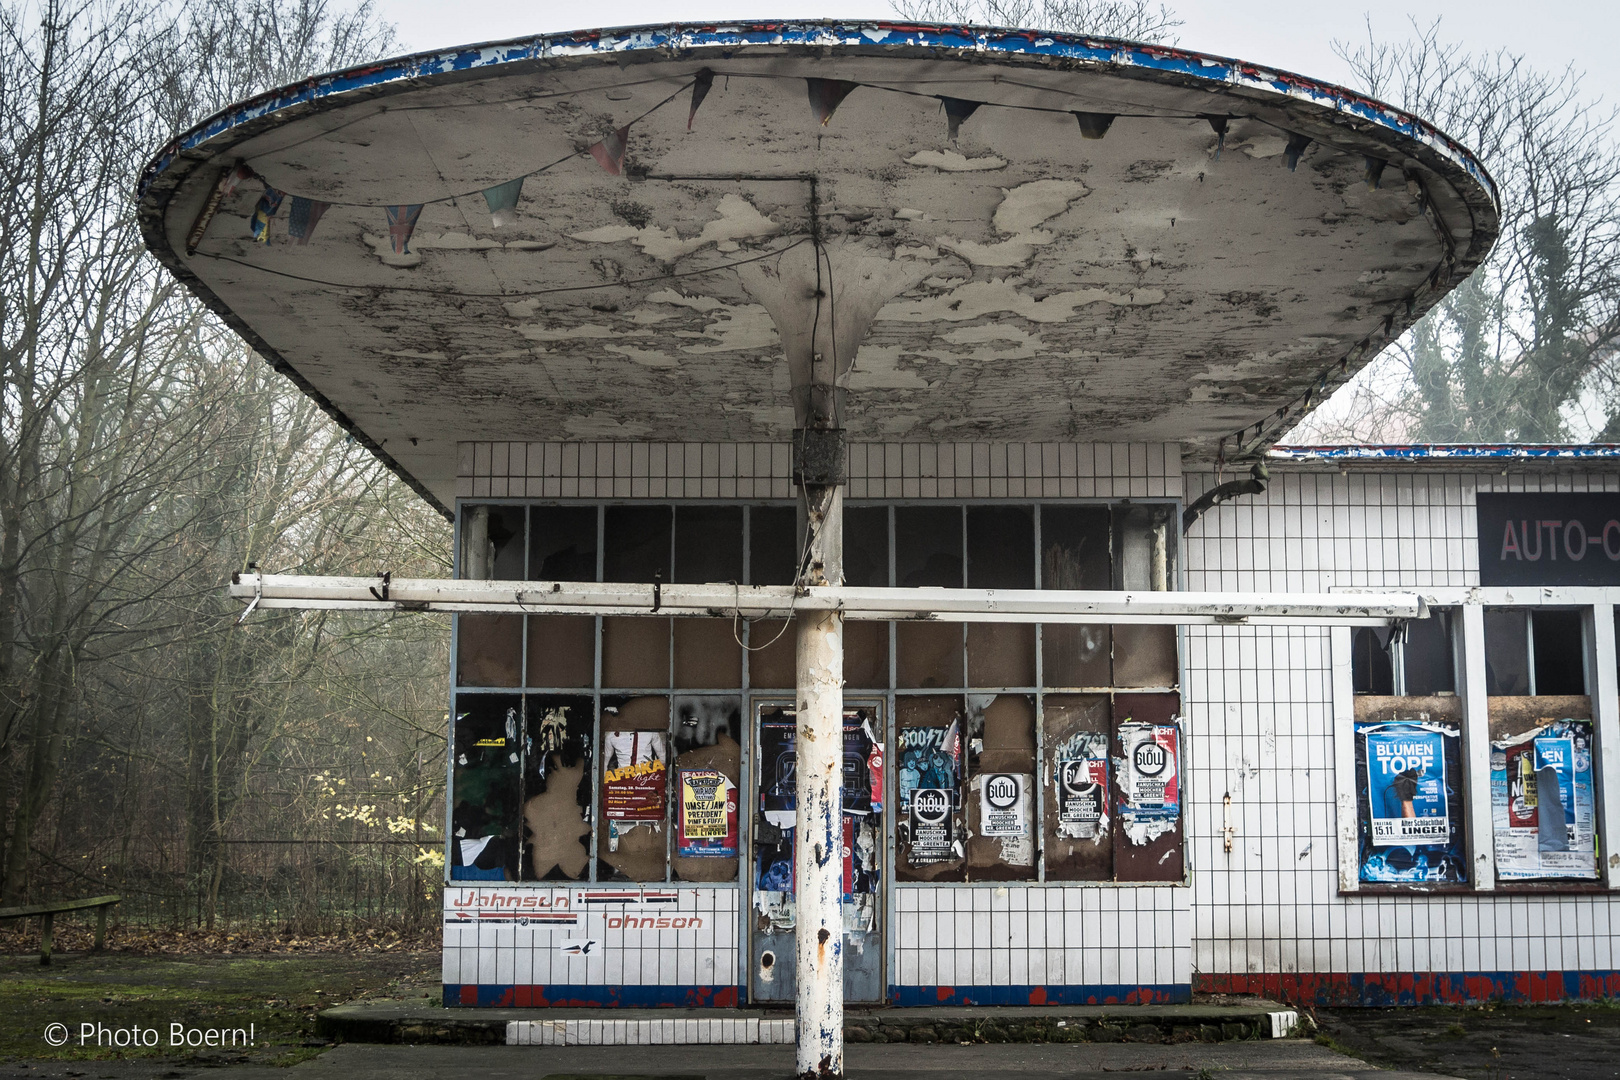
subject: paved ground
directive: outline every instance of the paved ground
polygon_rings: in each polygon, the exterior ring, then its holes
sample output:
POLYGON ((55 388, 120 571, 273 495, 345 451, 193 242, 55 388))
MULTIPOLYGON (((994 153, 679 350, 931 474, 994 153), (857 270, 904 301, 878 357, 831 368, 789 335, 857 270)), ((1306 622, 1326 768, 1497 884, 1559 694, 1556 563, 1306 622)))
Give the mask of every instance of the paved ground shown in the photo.
POLYGON ((1620 1003, 1600 1003, 1547 1006, 1504 1005, 1480 1007, 1316 1010, 1315 1017, 1325 1041, 1386 1068, 1431 1071, 1476 1080, 1615 1080, 1620 1077, 1620 1003))
MULTIPOLYGON (((783 1080, 794 1072, 793 1048, 768 1046, 553 1048, 433 1046, 420 1047, 349 1044, 287 1069, 245 1064, 221 1071, 194 1063, 164 1065, 154 1061, 0 1063, 0 1080, 213 1080, 440 1080, 447 1076, 475 1076, 485 1080, 539 1080, 596 1075, 622 1080, 629 1076, 703 1077, 709 1080, 783 1080)), ((1074 1080, 1113 1080, 1119 1072, 1212 1080, 1435 1080, 1433 1074, 1382 1072, 1367 1063, 1305 1040, 1269 1040, 1227 1044, 1164 1046, 1109 1044, 958 1046, 851 1046, 846 1063, 852 1080, 983 1080, 990 1074, 1032 1074, 1074 1080)))

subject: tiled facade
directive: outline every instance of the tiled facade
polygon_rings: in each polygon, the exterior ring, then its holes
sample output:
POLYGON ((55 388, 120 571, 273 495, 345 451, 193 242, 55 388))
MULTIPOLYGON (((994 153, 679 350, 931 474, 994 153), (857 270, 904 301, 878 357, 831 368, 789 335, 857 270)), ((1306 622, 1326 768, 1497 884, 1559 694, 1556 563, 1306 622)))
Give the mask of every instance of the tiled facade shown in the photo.
MULTIPOLYGON (((1341 889, 1336 740, 1347 740, 1345 702, 1334 702, 1334 631, 1320 628, 1193 627, 1182 636, 1188 884, 1147 886, 1058 883, 892 886, 888 966, 891 1001, 902 1004, 1176 1000, 1196 989, 1267 992, 1308 1000, 1368 1002, 1620 995, 1620 918, 1607 887, 1534 895, 1468 890, 1443 896, 1341 889)), ((1324 471, 1280 470, 1265 495, 1240 497, 1205 514, 1181 541, 1182 588, 1244 592, 1322 592, 1337 588, 1455 588, 1479 584, 1474 498, 1479 491, 1620 491, 1620 472, 1529 470, 1508 473, 1324 471)), ((697 932, 609 929, 609 907, 583 903, 587 888, 532 887, 569 901, 581 920, 575 928, 446 925, 445 984, 465 1003, 502 1000, 500 987, 544 984, 559 991, 546 1001, 561 1004, 576 987, 623 986, 616 1003, 635 1003, 639 986, 675 988, 661 999, 735 1001, 743 985, 737 887, 646 886, 680 894, 672 908, 706 920, 697 932), (596 939, 593 956, 569 955, 565 940, 596 939)), ((1219 481, 1212 473, 1182 471, 1176 445, 1047 444, 857 445, 851 448, 850 499, 1195 498, 1219 481)), ((467 443, 458 491, 465 498, 787 498, 793 495, 787 446, 467 443)), ((610 914, 662 912, 664 905, 631 903, 610 914)))

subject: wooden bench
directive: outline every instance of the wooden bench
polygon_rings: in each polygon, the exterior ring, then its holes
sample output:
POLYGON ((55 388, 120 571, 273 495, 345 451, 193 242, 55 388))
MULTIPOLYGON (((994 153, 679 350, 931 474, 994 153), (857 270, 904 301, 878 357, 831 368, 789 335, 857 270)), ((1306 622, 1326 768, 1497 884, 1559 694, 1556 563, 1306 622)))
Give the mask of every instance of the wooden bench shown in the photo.
POLYGON ((104 950, 107 912, 111 906, 120 902, 122 898, 116 894, 97 897, 6 908, 0 908, 0 920, 39 916, 41 920, 42 930, 40 964, 50 965, 53 940, 54 916, 59 913, 95 908, 97 917, 94 951, 104 950))

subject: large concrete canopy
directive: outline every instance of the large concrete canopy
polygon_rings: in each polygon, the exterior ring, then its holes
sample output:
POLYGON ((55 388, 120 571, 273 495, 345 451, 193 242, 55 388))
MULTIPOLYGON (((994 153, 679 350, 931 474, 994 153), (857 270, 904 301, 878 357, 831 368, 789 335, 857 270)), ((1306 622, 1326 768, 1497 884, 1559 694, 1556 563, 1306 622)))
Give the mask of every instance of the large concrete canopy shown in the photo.
POLYGON ((1178 49, 1032 33, 886 23, 670 27, 564 34, 406 58, 310 80, 229 109, 178 139, 148 167, 140 215, 152 250, 241 334, 431 500, 450 502, 458 439, 785 441, 795 423, 791 356, 817 358, 848 392, 841 416, 853 440, 1183 441, 1190 455, 1236 459, 1260 450, 1372 357, 1481 261, 1499 228, 1494 186, 1470 153, 1416 118, 1334 86, 1178 49), (514 221, 496 227, 483 191, 525 176, 514 221), (293 196, 329 204, 306 245, 288 236, 293 196), (395 252, 386 207, 424 204, 406 253, 395 252), (267 185, 285 193, 263 245, 252 240, 249 221, 267 185), (252 173, 209 210, 224 175, 240 162, 252 173), (628 125, 626 149, 596 144, 628 125), (710 86, 693 116, 694 84, 710 86))

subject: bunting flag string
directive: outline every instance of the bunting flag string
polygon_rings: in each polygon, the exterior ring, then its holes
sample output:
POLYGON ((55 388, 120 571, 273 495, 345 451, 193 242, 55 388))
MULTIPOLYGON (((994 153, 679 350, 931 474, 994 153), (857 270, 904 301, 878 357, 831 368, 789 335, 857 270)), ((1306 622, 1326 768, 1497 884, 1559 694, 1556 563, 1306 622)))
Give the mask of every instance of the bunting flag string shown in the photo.
POLYGON ((283 199, 283 193, 267 184, 262 195, 256 203, 250 219, 250 229, 253 241, 260 244, 268 244, 270 237, 270 223, 276 214, 283 199))
POLYGON ((317 224, 329 205, 328 203, 293 195, 289 211, 288 234, 300 245, 307 245, 313 234, 317 224))
POLYGON ((621 175, 627 147, 630 125, 626 124, 589 147, 589 153, 609 175, 616 176, 621 175))
POLYGON ((808 94, 813 114, 820 126, 827 127, 836 109, 860 84, 848 81, 816 78, 806 78, 808 94))
POLYGON ((483 194, 490 212, 493 226, 498 228, 516 223, 517 215, 516 207, 520 197, 525 177, 519 177, 513 180, 484 190, 483 194))
POLYGON ((394 255, 410 254, 408 245, 424 204, 391 206, 386 209, 389 226, 390 241, 394 255))
POLYGON ((693 122, 698 109, 712 87, 714 75, 710 69, 704 68, 698 72, 693 81, 691 101, 687 125, 688 133, 692 130, 693 122))
MULTIPOLYGON (((577 151, 508 181, 479 190, 488 206, 494 228, 515 224, 525 180, 588 153, 610 177, 625 175, 630 128, 690 89, 687 130, 691 131, 698 111, 712 89, 717 74, 706 66, 692 75, 690 82, 582 151, 577 151)), ((1072 111, 1083 139, 1101 140, 1121 115, 1159 119, 1204 120, 1216 136, 1213 158, 1220 159, 1232 120, 1251 119, 1283 132, 1288 137, 1283 161, 1292 172, 1314 138, 1288 131, 1262 117, 1243 114, 1207 114, 1111 113, 1072 111)), ((270 227, 285 194, 245 163, 240 163, 220 180, 220 195, 232 194, 243 179, 256 178, 266 186, 250 217, 253 240, 264 245, 270 241, 270 227)), ((853 81, 805 77, 808 99, 817 125, 827 127, 840 104, 855 90, 866 84, 853 81)), ((464 192, 402 205, 386 206, 391 243, 396 254, 408 254, 408 244, 423 206, 471 196, 475 192, 464 192)), ((333 205, 376 206, 370 203, 344 203, 293 195, 288 225, 289 237, 301 245, 309 242, 322 215, 333 205)), ((932 96, 941 103, 947 119, 947 139, 955 144, 962 124, 988 103, 890 86, 875 87, 910 96, 932 96)), ((1365 155, 1367 185, 1376 189, 1387 162, 1365 155)), ((1051 113, 1064 110, 1017 104, 996 106, 1051 113)))

